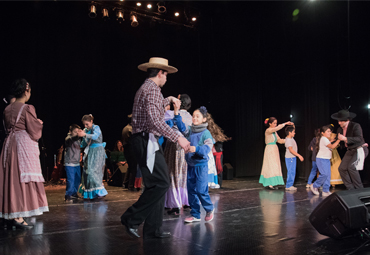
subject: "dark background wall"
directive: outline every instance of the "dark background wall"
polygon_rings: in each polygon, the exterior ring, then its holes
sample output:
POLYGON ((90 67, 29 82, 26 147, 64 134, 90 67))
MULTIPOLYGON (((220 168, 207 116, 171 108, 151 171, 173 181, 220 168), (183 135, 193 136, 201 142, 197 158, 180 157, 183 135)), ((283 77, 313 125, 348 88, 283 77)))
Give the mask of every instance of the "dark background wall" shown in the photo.
MULTIPOLYGON (((18 77, 25 77, 32 85, 32 97, 29 103, 35 105, 38 115, 44 122, 43 140, 48 154, 48 165, 52 167, 52 156, 62 144, 70 124, 79 123, 82 116, 90 113, 94 115, 96 124, 100 125, 108 148, 113 149, 115 140, 120 138, 121 130, 127 123, 126 116, 131 112, 134 95, 145 78, 145 74, 137 69, 137 65, 147 61, 151 56, 160 56, 169 59, 169 64, 177 67, 179 72, 168 77, 168 81, 162 90, 164 96, 188 93, 194 102, 192 110, 204 104, 228 136, 234 138, 225 144, 225 161, 233 165, 237 176, 258 176, 262 165, 264 145, 264 118, 274 116, 281 122, 289 121, 291 113, 297 128, 296 138, 300 152, 305 158, 304 163, 298 163, 298 176, 306 178, 310 168, 309 152, 306 148, 313 136, 314 129, 326 124, 333 123, 336 129, 338 125, 329 115, 351 105, 350 110, 358 114, 355 120, 362 125, 365 137, 369 142, 369 111, 366 107, 370 102, 368 62, 370 55, 368 50, 369 38, 367 31, 370 19, 366 12, 370 6, 369 2, 321 2, 317 1, 277 2, 171 2, 172 6, 190 6, 201 12, 196 29, 156 23, 141 18, 139 27, 131 28, 128 19, 120 25, 113 19, 105 22, 100 18, 90 19, 87 14, 88 2, 0 2, 0 9, 5 10, 0 17, 1 49, 0 61, 1 83, 0 96, 5 95, 12 80, 18 77), (292 13, 298 7, 300 11, 298 18, 293 18, 292 13)), ((282 160, 284 156, 284 146, 280 146, 282 160)), ((367 180, 368 162, 363 177, 367 180)), ((279 131, 280 136, 284 137, 284 131, 279 131)))

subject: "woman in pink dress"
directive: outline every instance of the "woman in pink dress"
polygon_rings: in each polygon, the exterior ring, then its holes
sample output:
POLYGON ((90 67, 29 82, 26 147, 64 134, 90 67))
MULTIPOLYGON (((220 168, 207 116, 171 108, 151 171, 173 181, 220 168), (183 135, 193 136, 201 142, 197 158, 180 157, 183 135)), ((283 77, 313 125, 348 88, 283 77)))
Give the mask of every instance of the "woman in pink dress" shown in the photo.
POLYGON ((43 183, 44 179, 42 175, 39 156, 38 139, 40 139, 42 134, 43 122, 37 118, 34 106, 25 104, 29 99, 31 95, 31 88, 28 82, 23 79, 19 79, 12 83, 11 92, 16 98, 16 101, 8 106, 4 111, 4 121, 7 132, 7 137, 4 142, 0 158, 0 218, 5 219, 9 230, 13 225, 17 228, 26 229, 34 227, 25 222, 24 217, 29 217, 43 214, 49 210, 43 183))

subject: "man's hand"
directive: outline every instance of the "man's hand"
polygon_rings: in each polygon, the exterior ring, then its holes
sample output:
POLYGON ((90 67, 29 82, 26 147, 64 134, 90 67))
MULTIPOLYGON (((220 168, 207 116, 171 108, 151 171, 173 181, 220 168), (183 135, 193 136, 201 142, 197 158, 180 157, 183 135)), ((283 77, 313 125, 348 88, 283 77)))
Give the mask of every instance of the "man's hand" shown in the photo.
POLYGON ((187 153, 189 151, 190 143, 186 138, 180 136, 177 141, 180 146, 184 149, 185 153, 187 153))
POLYGON ((168 99, 169 99, 171 103, 175 104, 179 109, 181 105, 181 101, 178 99, 172 96, 169 96, 168 99))
POLYGON ((179 107, 175 104, 173 104, 174 108, 174 115, 178 115, 179 113, 179 107))
POLYGON ((304 158, 300 155, 298 155, 298 157, 302 163, 304 160, 304 158))
POLYGON ((346 141, 348 139, 346 137, 341 134, 338 134, 338 139, 342 141, 346 141))

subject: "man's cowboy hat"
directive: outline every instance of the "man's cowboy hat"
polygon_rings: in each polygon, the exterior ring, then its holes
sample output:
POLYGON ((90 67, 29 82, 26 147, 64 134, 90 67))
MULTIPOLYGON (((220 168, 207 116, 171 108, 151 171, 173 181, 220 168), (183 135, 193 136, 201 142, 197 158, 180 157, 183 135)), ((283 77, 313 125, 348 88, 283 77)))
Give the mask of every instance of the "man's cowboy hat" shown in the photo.
POLYGON ((353 119, 353 118, 357 116, 356 115, 355 113, 352 113, 347 110, 340 110, 340 111, 331 115, 331 118, 337 120, 341 121, 345 121, 353 119))
POLYGON ((167 71, 169 73, 175 73, 179 70, 177 68, 168 65, 168 60, 163 58, 156 57, 151 57, 148 63, 139 64, 138 69, 146 72, 148 68, 155 68, 167 71))

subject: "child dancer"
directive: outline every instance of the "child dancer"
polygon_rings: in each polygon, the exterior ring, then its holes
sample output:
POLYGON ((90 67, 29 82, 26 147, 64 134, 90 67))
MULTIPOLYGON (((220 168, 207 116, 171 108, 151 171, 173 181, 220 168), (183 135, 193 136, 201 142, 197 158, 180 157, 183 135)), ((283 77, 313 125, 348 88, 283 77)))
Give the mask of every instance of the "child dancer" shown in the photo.
POLYGON ((210 132, 215 142, 214 146, 212 147, 212 151, 213 157, 212 155, 210 156, 214 159, 216 172, 216 176, 214 177, 215 187, 216 188, 220 188, 222 184, 222 180, 223 164, 222 165, 223 157, 223 142, 227 141, 231 138, 229 138, 225 135, 223 130, 215 123, 213 117, 208 112, 207 117, 208 129, 210 132))
MULTIPOLYGON (((208 167, 209 153, 213 147, 214 141, 211 134, 207 128, 208 125, 207 120, 207 109, 203 106, 193 112, 193 119, 192 117, 193 124, 183 132, 186 137, 191 143, 189 153, 186 154, 186 160, 188 164, 187 182, 188 196, 189 202, 191 209, 191 217, 184 218, 186 223, 198 222, 201 221, 200 216, 200 201, 206 212, 205 221, 210 222, 214 217, 214 207, 208 192, 208 167)), ((177 124, 180 130, 182 129, 179 122, 177 124)))
POLYGON ((78 198, 77 194, 81 179, 80 162, 80 140, 78 136, 78 131, 82 129, 76 124, 72 124, 69 128, 69 132, 65 140, 65 152, 64 163, 67 179, 66 185, 65 202, 73 202, 73 199, 78 198))
POLYGON ((304 160, 302 156, 298 154, 298 150, 296 141, 294 139, 295 133, 295 129, 293 126, 290 126, 286 127, 285 132, 287 136, 285 140, 285 145, 286 149, 285 158, 287 170, 287 175, 286 190, 297 190, 297 188, 293 186, 295 178, 296 172, 296 157, 297 157, 302 161, 304 160))
POLYGON ((104 187, 102 183, 103 175, 103 168, 105 164, 105 158, 106 156, 104 148, 106 144, 102 142, 103 139, 101 130, 99 126, 93 123, 94 117, 90 114, 88 115, 84 115, 82 119, 85 129, 78 132, 79 137, 83 137, 81 145, 82 148, 85 148, 84 165, 83 171, 82 182, 79 191, 82 195, 84 199, 92 199, 106 196, 108 193, 104 187))
POLYGON ((339 139, 331 145, 330 139, 331 131, 330 125, 321 127, 319 135, 317 138, 316 147, 318 153, 316 157, 316 161, 320 174, 316 181, 310 186, 311 190, 315 195, 319 195, 318 187, 323 186, 323 190, 322 195, 324 197, 328 196, 332 193, 330 191, 331 167, 330 160, 332 156, 332 149, 336 148, 340 141, 339 139))

